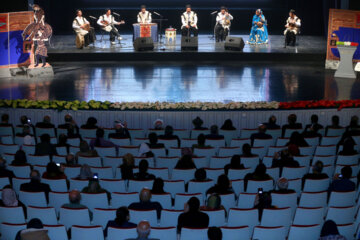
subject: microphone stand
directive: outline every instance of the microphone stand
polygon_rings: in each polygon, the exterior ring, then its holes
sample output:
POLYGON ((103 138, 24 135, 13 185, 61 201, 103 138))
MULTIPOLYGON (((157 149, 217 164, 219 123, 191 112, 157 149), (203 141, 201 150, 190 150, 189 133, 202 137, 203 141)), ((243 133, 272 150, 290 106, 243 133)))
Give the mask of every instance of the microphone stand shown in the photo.
MULTIPOLYGON (((118 29, 115 27, 115 24, 110 24, 112 25, 112 29, 113 28, 118 32, 120 37, 118 39, 118 43, 119 41, 120 48, 124 45, 121 41, 121 36, 118 29)), ((114 20, 115 20, 115 16, 116 16, 120 16, 120 14, 114 13, 114 20)), ((121 24, 118 26, 120 27, 121 24)), ((119 21, 121 22, 121 20, 119 21)))
POLYGON ((160 17, 159 22, 159 30, 158 34, 159 38, 159 44, 160 44, 164 43, 161 41, 163 40, 162 29, 163 16, 160 14, 155 14, 158 15, 160 17))
POLYGON ((216 22, 216 18, 217 10, 214 14, 210 14, 211 16, 211 24, 213 28, 213 31, 212 36, 209 36, 210 41, 211 40, 215 40, 215 30, 216 22))

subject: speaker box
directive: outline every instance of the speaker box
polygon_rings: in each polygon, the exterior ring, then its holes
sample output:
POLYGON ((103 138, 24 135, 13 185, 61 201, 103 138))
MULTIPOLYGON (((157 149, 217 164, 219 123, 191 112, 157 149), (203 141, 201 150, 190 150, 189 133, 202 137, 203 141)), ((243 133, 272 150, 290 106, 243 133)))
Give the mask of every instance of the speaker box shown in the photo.
POLYGON ((152 50, 154 49, 154 45, 153 40, 151 37, 140 37, 135 39, 133 44, 136 51, 147 51, 152 50))
POLYGON ((198 50, 198 37, 184 37, 184 35, 181 39, 181 50, 198 50))
POLYGON ((243 38, 239 37, 235 37, 227 36, 225 42, 224 46, 226 51, 227 50, 242 51, 245 45, 243 38))

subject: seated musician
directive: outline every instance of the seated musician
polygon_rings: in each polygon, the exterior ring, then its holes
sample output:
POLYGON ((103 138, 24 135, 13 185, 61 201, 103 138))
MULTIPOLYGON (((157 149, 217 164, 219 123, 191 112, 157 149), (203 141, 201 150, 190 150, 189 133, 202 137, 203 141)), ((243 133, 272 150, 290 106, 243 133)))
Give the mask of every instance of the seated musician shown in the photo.
POLYGON ((229 32, 230 28, 231 22, 233 19, 233 17, 228 11, 225 7, 221 7, 221 11, 218 14, 216 18, 215 34, 216 38, 216 42, 224 41, 229 32))
POLYGON ((181 29, 182 33, 182 36, 190 36, 192 33, 196 38, 198 35, 198 30, 197 23, 198 19, 197 14, 193 11, 192 10, 190 5, 186 5, 186 11, 181 15, 182 25, 181 29))
POLYGON ((124 23, 123 21, 119 22, 117 22, 113 16, 111 14, 111 10, 109 9, 108 8, 106 12, 104 15, 100 16, 97 22, 97 24, 101 26, 104 31, 109 32, 110 36, 110 41, 112 45, 116 44, 115 39, 116 37, 118 40, 122 40, 122 39, 117 28, 116 29, 115 25, 119 25, 124 23))
POLYGON ((286 29, 284 32, 285 37, 286 45, 295 46, 296 42, 296 36, 299 32, 301 26, 301 22, 300 18, 297 17, 295 13, 295 10, 290 10, 289 14, 289 18, 287 19, 285 27, 286 29))
POLYGON ((84 37, 84 46, 86 47, 90 44, 94 42, 95 38, 95 36, 94 29, 90 27, 90 23, 87 20, 87 19, 82 16, 82 11, 80 10, 76 10, 76 14, 77 16, 74 20, 72 26, 77 35, 78 34, 79 34, 84 37))
POLYGON ((137 18, 138 23, 151 23, 152 21, 152 17, 150 12, 146 10, 146 6, 144 5, 141 6, 141 11, 138 13, 137 18))

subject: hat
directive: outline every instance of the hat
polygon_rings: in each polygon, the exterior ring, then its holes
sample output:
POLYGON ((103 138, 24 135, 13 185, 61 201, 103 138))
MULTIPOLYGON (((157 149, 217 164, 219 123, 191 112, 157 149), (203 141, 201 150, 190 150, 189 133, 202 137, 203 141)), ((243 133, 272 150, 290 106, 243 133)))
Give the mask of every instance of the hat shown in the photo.
POLYGON ((221 6, 220 10, 221 9, 222 10, 226 10, 226 7, 225 6, 221 6))
POLYGON ((192 5, 188 4, 184 7, 189 8, 191 8, 191 6, 192 5))
POLYGON ((142 9, 146 8, 146 5, 141 5, 140 8, 142 9))
POLYGON ((121 120, 116 120, 115 119, 114 124, 115 129, 116 127, 120 127, 123 128, 124 126, 124 125, 121 120))

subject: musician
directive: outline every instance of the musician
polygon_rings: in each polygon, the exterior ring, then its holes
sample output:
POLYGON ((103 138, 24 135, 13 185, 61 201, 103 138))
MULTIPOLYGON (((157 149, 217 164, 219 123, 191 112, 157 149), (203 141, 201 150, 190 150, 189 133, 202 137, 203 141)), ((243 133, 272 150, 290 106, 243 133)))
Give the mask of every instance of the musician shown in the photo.
POLYGON ((228 11, 225 7, 221 7, 221 11, 218 14, 216 18, 215 33, 216 38, 216 42, 223 41, 224 41, 229 32, 230 28, 231 22, 233 19, 233 17, 228 11))
POLYGON ((197 25, 198 19, 197 14, 193 11, 192 10, 190 5, 186 5, 186 10, 181 16, 182 25, 181 29, 182 33, 182 36, 190 36, 191 34, 192 33, 196 38, 198 35, 198 29, 197 25))
POLYGON ((252 26, 249 39, 248 44, 267 44, 268 42, 268 37, 267 22, 263 13, 261 9, 257 9, 254 16, 253 17, 252 22, 252 26))
POLYGON ((151 23, 152 21, 152 17, 150 12, 146 10, 146 6, 144 5, 141 6, 141 11, 138 13, 137 18, 138 23, 151 23))
POLYGON ((76 12, 77 17, 74 20, 72 26, 77 35, 78 34, 79 34, 84 37, 84 44, 86 48, 89 44, 94 42, 95 38, 95 36, 94 29, 90 27, 90 23, 87 20, 87 19, 82 16, 82 11, 78 9, 76 12))
POLYGON ((289 13, 289 18, 287 19, 285 27, 286 29, 284 32, 285 37, 286 45, 295 46, 296 42, 296 36, 299 32, 301 26, 301 22, 300 18, 297 17, 295 13, 295 10, 291 9, 289 13))
POLYGON ((115 25, 119 25, 124 23, 123 21, 119 22, 115 21, 114 17, 111 14, 111 10, 109 9, 107 9, 106 14, 103 15, 98 19, 97 24, 101 26, 103 30, 110 33, 110 41, 112 45, 116 44, 115 39, 116 37, 119 41, 120 40, 122 39, 119 33, 117 27, 116 29, 115 25))

